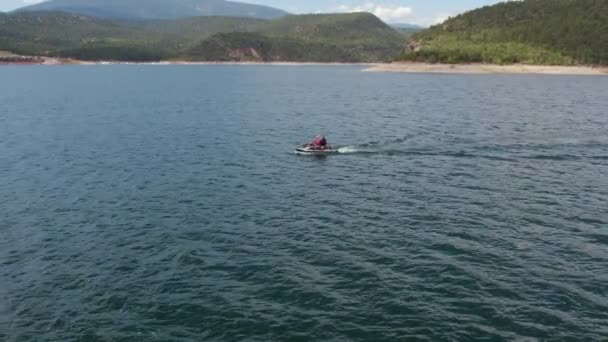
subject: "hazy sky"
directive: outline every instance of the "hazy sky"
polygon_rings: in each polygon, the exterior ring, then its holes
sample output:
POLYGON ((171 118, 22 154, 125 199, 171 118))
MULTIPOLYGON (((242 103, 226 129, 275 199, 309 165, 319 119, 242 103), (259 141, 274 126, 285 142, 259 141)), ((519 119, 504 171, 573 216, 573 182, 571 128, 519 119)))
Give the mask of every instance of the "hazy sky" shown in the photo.
MULTIPOLYGON (((388 22, 413 23, 426 25, 436 23, 452 15, 471 9, 499 2, 498 0, 242 0, 240 1, 266 5, 283 9, 293 13, 336 12, 365 11, 371 12, 388 22)), ((40 2, 40 0, 0 0, 0 11, 8 11, 29 4, 40 2)))

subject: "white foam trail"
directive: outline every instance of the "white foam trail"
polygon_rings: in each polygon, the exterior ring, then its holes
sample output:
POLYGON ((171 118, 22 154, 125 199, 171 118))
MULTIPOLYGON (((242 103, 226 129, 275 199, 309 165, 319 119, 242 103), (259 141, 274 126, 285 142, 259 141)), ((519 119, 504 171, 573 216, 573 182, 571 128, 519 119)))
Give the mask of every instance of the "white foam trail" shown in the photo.
POLYGON ((341 153, 345 154, 348 153, 355 153, 360 151, 355 147, 357 146, 346 146, 338 148, 338 152, 341 153))

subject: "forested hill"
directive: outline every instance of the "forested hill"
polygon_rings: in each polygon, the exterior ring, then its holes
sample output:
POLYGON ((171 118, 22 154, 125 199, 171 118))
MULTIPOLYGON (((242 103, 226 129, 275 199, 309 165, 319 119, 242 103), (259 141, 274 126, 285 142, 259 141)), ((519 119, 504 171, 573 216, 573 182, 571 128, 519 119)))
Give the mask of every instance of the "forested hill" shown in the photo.
POLYGON ((216 60, 224 61, 237 60, 265 61, 332 62, 387 62, 397 57, 402 49, 404 37, 371 13, 351 13, 349 14, 318 14, 290 16, 263 22, 254 26, 249 33, 236 32, 216 34, 188 51, 186 55, 191 59, 216 60))
POLYGON ((485 7, 462 14, 414 35, 407 44, 406 50, 401 59, 431 62, 461 63, 468 62, 480 62, 504 64, 515 63, 538 64, 608 64, 608 0, 526 0, 506 2, 485 7))
POLYGON ((62 12, 20 12, 11 14, 0 14, 0 50, 11 51, 19 54, 55 57, 66 57, 89 60, 140 61, 179 60, 202 61, 290 61, 313 62, 377 62, 394 60, 402 50, 404 37, 372 14, 366 13, 312 15, 293 15, 271 20, 229 17, 199 17, 169 20, 128 21, 104 19, 62 12))

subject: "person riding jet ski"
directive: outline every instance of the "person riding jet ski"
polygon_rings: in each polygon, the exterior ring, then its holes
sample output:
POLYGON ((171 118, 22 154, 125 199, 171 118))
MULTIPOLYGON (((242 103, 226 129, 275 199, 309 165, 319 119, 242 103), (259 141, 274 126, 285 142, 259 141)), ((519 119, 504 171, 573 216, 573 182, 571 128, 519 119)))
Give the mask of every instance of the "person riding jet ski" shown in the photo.
POLYGON ((328 149, 330 148, 327 143, 327 139, 323 135, 319 135, 315 137, 309 145, 311 147, 314 149, 319 150, 323 150, 328 149))

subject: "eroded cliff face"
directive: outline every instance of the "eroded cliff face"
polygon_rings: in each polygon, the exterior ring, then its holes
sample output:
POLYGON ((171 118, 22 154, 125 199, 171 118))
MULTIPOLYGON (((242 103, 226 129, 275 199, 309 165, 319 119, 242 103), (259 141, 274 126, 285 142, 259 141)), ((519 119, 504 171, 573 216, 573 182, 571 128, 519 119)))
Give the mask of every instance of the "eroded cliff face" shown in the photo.
POLYGON ((404 46, 403 52, 406 53, 415 52, 419 51, 422 47, 422 44, 418 40, 411 38, 409 38, 404 46))
POLYGON ((255 48, 249 47, 242 47, 238 48, 226 48, 226 54, 231 60, 240 61, 264 61, 261 55, 255 48))

